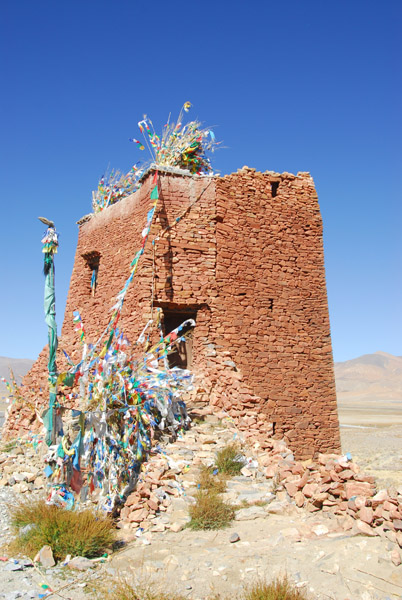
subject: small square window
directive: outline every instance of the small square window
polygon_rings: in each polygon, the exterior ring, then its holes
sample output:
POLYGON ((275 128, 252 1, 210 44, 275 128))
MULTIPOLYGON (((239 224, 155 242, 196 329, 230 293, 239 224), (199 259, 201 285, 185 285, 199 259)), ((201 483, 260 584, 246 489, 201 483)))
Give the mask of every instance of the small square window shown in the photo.
POLYGON ((272 198, 276 197, 278 192, 279 184, 279 182, 278 181, 274 181, 272 182, 271 183, 271 192, 272 198))

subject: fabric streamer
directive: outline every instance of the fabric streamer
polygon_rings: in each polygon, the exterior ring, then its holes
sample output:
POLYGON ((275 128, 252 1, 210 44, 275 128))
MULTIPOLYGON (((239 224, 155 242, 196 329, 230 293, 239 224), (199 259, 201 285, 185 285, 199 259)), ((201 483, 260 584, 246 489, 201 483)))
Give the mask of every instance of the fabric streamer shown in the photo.
MULTIPOLYGON (((78 407, 73 410, 54 405, 53 429, 58 433, 45 458, 45 474, 51 487, 47 503, 71 508, 77 501, 95 500, 107 511, 113 511, 123 503, 136 484, 143 461, 147 458, 157 431, 167 431, 174 436, 179 429, 188 427, 190 421, 182 396, 193 388, 193 376, 188 370, 169 367, 168 357, 177 344, 191 336, 196 321, 189 319, 165 336, 161 335, 159 341, 139 359, 134 360, 130 354, 129 342, 117 326, 127 291, 132 281, 145 248, 158 202, 158 173, 155 172, 150 198, 153 202, 142 233, 142 244, 133 259, 129 276, 122 290, 117 294, 109 323, 105 331, 95 344, 89 345, 80 313, 74 310, 74 323, 83 348, 81 361, 77 364, 71 364, 67 372, 59 375, 59 381, 67 385, 73 380, 77 391, 69 396, 78 407)), ((155 324, 161 332, 160 312, 159 308, 157 318, 148 322, 134 345, 145 343, 145 332, 155 324)))
POLYGON ((139 129, 143 136, 144 143, 135 138, 128 139, 137 145, 140 150, 144 150, 146 145, 152 159, 141 166, 134 165, 126 175, 122 175, 119 171, 114 171, 101 177, 97 190, 92 193, 93 199, 92 204, 94 213, 99 212, 112 205, 136 191, 141 185, 140 180, 145 171, 152 165, 156 167, 172 167, 186 170, 192 174, 201 175, 209 175, 213 173, 208 153, 214 151, 219 145, 212 130, 204 127, 197 119, 182 125, 184 113, 188 113, 192 106, 190 102, 185 102, 176 121, 172 123, 168 122, 165 126, 161 137, 156 134, 152 122, 146 115, 138 124, 139 129))
POLYGON ((114 171, 104 174, 99 181, 97 190, 92 193, 92 206, 95 213, 103 210, 110 205, 114 204, 139 189, 140 185, 139 180, 145 169, 136 167, 138 166, 134 164, 127 174, 123 174, 119 171, 114 171))
MULTIPOLYGON (((150 197, 151 203, 142 232, 142 242, 131 263, 128 278, 114 300, 108 325, 95 343, 89 344, 79 310, 74 311, 74 324, 82 345, 82 358, 76 365, 65 352, 68 364, 66 372, 57 374, 55 359, 57 339, 54 317, 54 270, 53 255, 57 248, 57 233, 49 228, 46 237, 46 255, 51 254, 49 288, 53 285, 53 295, 49 295, 49 346, 52 358, 49 362, 50 403, 48 411, 43 420, 47 431, 48 452, 45 461, 45 472, 50 488, 47 503, 71 508, 78 503, 90 500, 109 512, 118 510, 135 486, 143 464, 152 449, 154 440, 164 430, 174 437, 180 429, 187 428, 190 422, 184 400, 186 394, 193 389, 193 375, 189 370, 169 366, 169 356, 177 347, 191 336, 196 322, 190 318, 165 336, 162 331, 161 309, 157 307, 155 318, 153 313, 132 347, 118 325, 127 292, 134 278, 146 246, 159 201, 158 167, 176 167, 197 175, 211 174, 212 170, 207 153, 218 145, 211 130, 202 128, 198 120, 182 125, 184 114, 190 110, 191 102, 185 102, 175 123, 166 123, 161 138, 156 134, 151 121, 145 116, 138 124, 145 143, 132 138, 141 150, 148 146, 155 169, 150 197), (56 403, 57 383, 72 387, 72 392, 66 396, 76 408, 70 409, 56 403), (150 348, 150 339, 155 339, 155 328, 159 333, 159 341, 150 348), (138 347, 144 345, 142 355, 138 358, 138 347), (133 358, 135 347, 137 359, 133 358)), ((101 178, 97 191, 93 193, 93 210, 98 213, 140 188, 140 178, 151 163, 139 167, 135 166, 125 176, 115 170, 101 178)), ((209 183, 200 195, 176 220, 176 225, 205 191, 209 183)), ((94 269, 91 281, 92 294, 96 287, 96 274, 94 269)))

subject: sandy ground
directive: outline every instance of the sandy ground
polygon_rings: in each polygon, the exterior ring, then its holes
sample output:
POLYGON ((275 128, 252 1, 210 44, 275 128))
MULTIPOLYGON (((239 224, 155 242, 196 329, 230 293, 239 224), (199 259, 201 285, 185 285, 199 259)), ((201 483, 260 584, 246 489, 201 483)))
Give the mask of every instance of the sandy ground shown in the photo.
POLYGON ((355 460, 365 471, 375 476, 379 487, 402 486, 402 401, 397 401, 364 403, 350 400, 346 401, 338 400, 338 405, 342 446, 343 453, 350 452, 355 460))

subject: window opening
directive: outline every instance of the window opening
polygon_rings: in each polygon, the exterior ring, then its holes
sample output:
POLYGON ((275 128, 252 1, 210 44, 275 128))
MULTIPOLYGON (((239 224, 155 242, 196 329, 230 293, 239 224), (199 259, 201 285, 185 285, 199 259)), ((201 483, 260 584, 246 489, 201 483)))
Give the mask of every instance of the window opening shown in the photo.
POLYGON ((90 285, 91 295, 94 297, 97 286, 98 273, 99 269, 100 258, 100 254, 96 252, 85 255, 84 256, 87 266, 90 270, 91 274, 90 285))
MULTIPOLYGON (((184 338, 178 341, 172 348, 167 357, 169 367, 171 368, 176 367, 184 369, 190 369, 192 362, 193 338, 193 327, 190 324, 181 330, 179 335, 184 338)), ((165 336, 182 324, 186 320, 191 319, 196 320, 197 311, 175 310, 163 309, 163 320, 162 324, 163 328, 163 333, 165 336)))
POLYGON ((271 182, 271 192, 272 198, 276 197, 277 195, 278 190, 279 186, 279 182, 277 181, 275 182, 271 182))

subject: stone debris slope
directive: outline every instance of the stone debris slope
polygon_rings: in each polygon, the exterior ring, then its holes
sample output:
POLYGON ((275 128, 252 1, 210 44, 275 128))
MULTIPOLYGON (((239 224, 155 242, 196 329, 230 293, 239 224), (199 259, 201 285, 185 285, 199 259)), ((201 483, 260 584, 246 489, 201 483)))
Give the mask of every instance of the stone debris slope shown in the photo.
MULTIPOLYGON (((223 499, 236 506, 236 516, 230 528, 218 531, 192 531, 186 527, 190 519, 188 509, 195 501, 199 470, 202 465, 213 465, 217 451, 232 441, 242 442, 242 435, 224 413, 213 415, 207 410, 202 410, 204 421, 196 424, 174 442, 161 441, 158 450, 145 465, 136 489, 128 498, 118 520, 119 538, 126 543, 124 549, 110 557, 106 563, 98 567, 89 578, 104 578, 107 573, 163 585, 164 590, 177 591, 193 600, 203 600, 218 592, 232 598, 243 585, 260 577, 270 578, 286 572, 296 585, 310 591, 315 598, 342 600, 399 598, 402 592, 401 548, 402 544, 402 489, 377 490, 373 477, 364 475, 348 456, 318 455, 317 460, 297 461, 283 441, 270 440, 268 449, 262 450, 258 443, 241 447, 247 462, 239 475, 228 480, 223 499)), ((45 482, 39 444, 35 451, 32 446, 20 446, 0 455, 1 493, 10 499, 20 494, 44 493, 45 482)), ((11 594, 24 582, 33 589, 33 568, 24 567, 24 571, 12 571, 9 561, 0 566, 0 575, 11 594)), ((81 599, 85 582, 81 581, 64 591, 65 597, 81 599)), ((65 567, 57 566, 46 571, 56 588, 65 567)), ((3 506, 1 518, 5 529, 7 516, 3 506)), ((88 581, 87 590, 91 589, 92 582, 88 581)))

